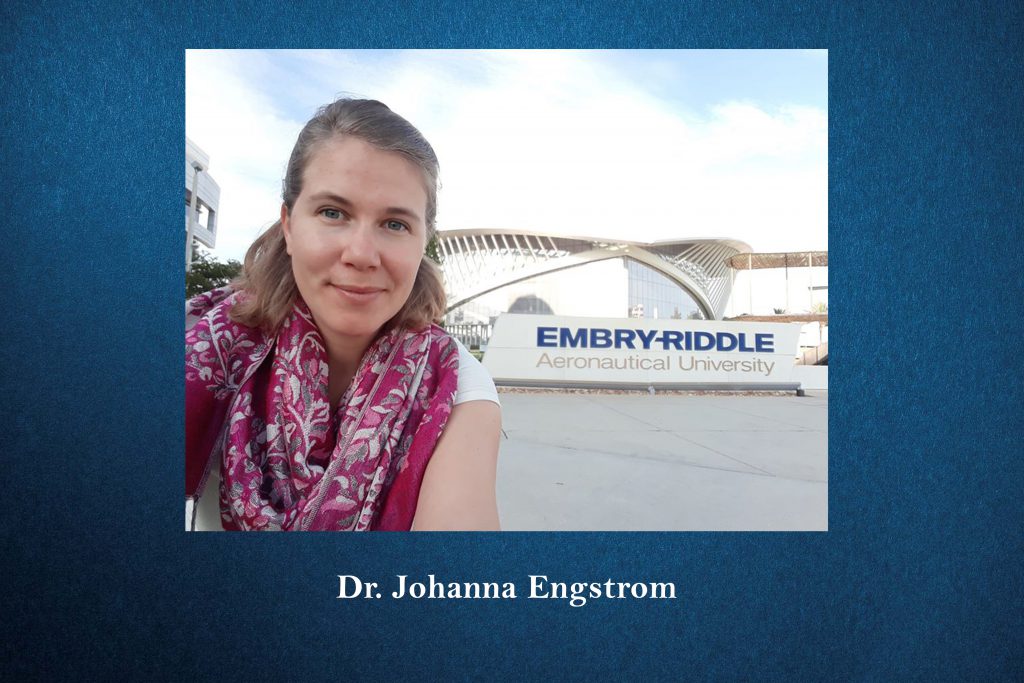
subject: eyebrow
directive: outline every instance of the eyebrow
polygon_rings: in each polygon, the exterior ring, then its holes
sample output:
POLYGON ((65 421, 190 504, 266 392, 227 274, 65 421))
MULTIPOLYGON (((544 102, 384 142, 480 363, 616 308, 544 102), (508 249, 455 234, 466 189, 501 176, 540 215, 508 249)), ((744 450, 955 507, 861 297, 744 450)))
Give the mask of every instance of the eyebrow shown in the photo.
MULTIPOLYGON (((353 203, 345 198, 329 191, 315 193, 309 197, 310 201, 318 202, 321 201, 330 201, 350 208, 355 207, 353 203)), ((388 214, 398 215, 421 221, 423 220, 421 216, 415 212, 409 209, 401 207, 387 207, 384 212, 388 214)))

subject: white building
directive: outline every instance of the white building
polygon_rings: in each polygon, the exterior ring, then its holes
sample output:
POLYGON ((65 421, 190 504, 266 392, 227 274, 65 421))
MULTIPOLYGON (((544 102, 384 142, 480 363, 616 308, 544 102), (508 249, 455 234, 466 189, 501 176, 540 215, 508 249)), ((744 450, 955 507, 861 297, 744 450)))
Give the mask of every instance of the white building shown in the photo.
POLYGON ((209 174, 210 161, 209 156, 186 136, 185 185, 186 269, 191 263, 192 243, 189 234, 208 248, 214 248, 216 241, 216 230, 220 193, 220 187, 209 174))

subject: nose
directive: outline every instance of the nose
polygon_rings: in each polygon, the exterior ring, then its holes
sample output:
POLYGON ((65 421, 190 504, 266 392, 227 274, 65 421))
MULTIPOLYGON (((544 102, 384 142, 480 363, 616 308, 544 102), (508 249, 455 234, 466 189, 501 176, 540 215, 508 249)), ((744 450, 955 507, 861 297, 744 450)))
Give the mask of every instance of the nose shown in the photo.
POLYGON ((373 269, 380 266, 380 257, 379 246, 377 242, 377 234, 372 226, 367 224, 359 224, 351 228, 344 246, 342 254, 342 261, 347 265, 359 270, 373 269))

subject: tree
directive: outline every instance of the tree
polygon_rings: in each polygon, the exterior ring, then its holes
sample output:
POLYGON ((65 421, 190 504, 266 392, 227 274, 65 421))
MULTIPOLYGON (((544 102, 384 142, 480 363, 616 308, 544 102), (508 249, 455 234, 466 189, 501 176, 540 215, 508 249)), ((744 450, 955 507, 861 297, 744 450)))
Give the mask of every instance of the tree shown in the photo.
POLYGON ((242 271, 242 264, 236 260, 230 259, 225 264, 218 261, 202 249, 198 244, 194 242, 192 267, 190 271, 186 273, 186 298, 190 298, 196 295, 225 285, 242 271))
POLYGON ((440 265, 442 260, 442 256, 440 251, 439 244, 438 235, 435 233, 428 242, 426 246, 425 253, 431 260, 440 265))
MULTIPOLYGON (((435 233, 428 242, 425 249, 425 255, 435 263, 441 266, 442 260, 442 253, 439 244, 439 238, 436 230, 435 233)), ((446 325, 445 321, 446 315, 442 314, 441 320, 435 321, 442 329, 446 329, 446 325)))

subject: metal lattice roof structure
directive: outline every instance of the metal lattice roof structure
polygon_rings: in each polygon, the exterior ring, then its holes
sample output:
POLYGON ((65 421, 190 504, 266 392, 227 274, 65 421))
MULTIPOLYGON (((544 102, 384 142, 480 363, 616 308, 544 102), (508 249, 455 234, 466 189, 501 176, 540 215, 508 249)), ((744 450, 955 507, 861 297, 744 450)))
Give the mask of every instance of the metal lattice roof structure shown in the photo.
POLYGON ((751 251, 749 245, 740 241, 725 239, 697 239, 644 242, 585 237, 569 237, 526 231, 485 230, 444 231, 437 234, 450 310, 495 289, 537 276, 602 260, 626 257, 642 263, 663 274, 689 293, 709 318, 720 319, 730 294, 732 280, 727 261, 735 255, 751 251))
POLYGON ((776 268, 828 267, 828 251, 809 251, 807 252, 753 253, 741 253, 728 258, 727 265, 731 268, 738 270, 750 270, 776 268))

